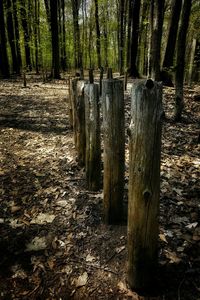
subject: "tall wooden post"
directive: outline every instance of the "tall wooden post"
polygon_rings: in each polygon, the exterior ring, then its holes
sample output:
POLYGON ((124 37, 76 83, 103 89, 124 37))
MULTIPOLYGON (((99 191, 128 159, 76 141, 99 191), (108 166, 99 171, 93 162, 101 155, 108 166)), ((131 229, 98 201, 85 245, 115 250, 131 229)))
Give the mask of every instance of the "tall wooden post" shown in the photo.
POLYGON ((78 161, 80 165, 85 165, 85 157, 86 145, 85 126, 85 113, 84 94, 84 86, 85 82, 82 80, 78 80, 80 81, 77 81, 77 97, 76 101, 77 119, 77 130, 76 135, 77 141, 77 145, 78 161))
POLYGON ((77 108, 76 110, 77 104, 77 85, 78 79, 76 78, 74 79, 72 79, 70 84, 71 88, 71 98, 70 96, 71 103, 72 117, 73 125, 74 141, 75 147, 77 150, 77 108))
POLYGON ((85 110, 85 118, 86 140, 86 161, 85 165, 86 169, 86 177, 87 185, 88 189, 94 191, 100 189, 101 169, 101 158, 100 135, 100 131, 99 108, 99 89, 98 84, 94 84, 93 73, 90 69, 89 80, 90 78, 90 83, 85 84, 84 90, 85 110))
MULTIPOLYGON (((103 185, 104 199, 104 208, 105 222, 112 224, 121 222, 123 218, 123 206, 124 184, 124 171, 125 149, 124 115, 124 105, 123 82, 119 80, 110 78, 102 81, 102 98, 103 120, 103 127, 104 135, 103 133, 104 145, 104 181, 103 185)), ((110 77, 112 73, 110 70, 107 75, 110 77)))
POLYGON ((145 291, 150 292, 152 287, 155 286, 155 276, 157 268, 157 257, 158 225, 159 203, 160 181, 160 164, 161 142, 161 128, 162 106, 162 86, 151 80, 141 81, 133 86, 132 91, 131 123, 129 128, 130 142, 129 148, 130 156, 129 186, 128 231, 128 281, 131 287, 137 291, 145 291))
POLYGON ((72 82, 72 78, 69 78, 68 85, 69 83, 69 87, 68 92, 69 92, 68 97, 69 101, 68 103, 69 107, 68 110, 69 116, 69 120, 71 128, 73 128, 73 98, 72 100, 73 96, 72 82))

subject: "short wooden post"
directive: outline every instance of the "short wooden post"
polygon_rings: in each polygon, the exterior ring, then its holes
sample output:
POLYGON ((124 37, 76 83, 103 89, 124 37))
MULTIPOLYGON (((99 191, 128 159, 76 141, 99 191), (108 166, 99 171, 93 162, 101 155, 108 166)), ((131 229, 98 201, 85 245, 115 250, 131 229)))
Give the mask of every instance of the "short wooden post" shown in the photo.
POLYGON ((110 78, 102 81, 102 99, 103 121, 104 157, 104 178, 103 182, 104 202, 104 208, 105 222, 111 224, 120 223, 123 218, 123 206, 124 184, 124 171, 125 149, 124 115, 124 105, 123 82, 119 80, 111 78, 112 71, 108 70, 108 75, 110 78))
POLYGON ((127 90, 127 86, 128 74, 127 70, 126 69, 124 76, 124 90, 126 91, 127 90))
POLYGON ((100 132, 99 109, 99 89, 98 84, 94 84, 93 72, 90 69, 89 75, 89 79, 90 83, 85 84, 84 90, 85 108, 85 117, 86 139, 86 177, 87 185, 88 189, 94 191, 99 190, 100 186, 101 172, 101 157, 100 136, 100 132))
POLYGON ((158 83, 151 80, 137 82, 133 87, 132 92, 131 123, 129 130, 130 141, 129 148, 130 162, 129 181, 128 226, 128 282, 133 290, 150 292, 153 286, 155 289, 155 276, 157 268, 157 255, 159 202, 160 182, 160 165, 161 143, 161 128, 162 106, 162 86, 158 83))
POLYGON ((24 69, 23 76, 23 85, 25 89, 27 86, 26 72, 24 69))
POLYGON ((103 67, 100 67, 100 74, 99 87, 99 91, 100 97, 102 94, 102 86, 103 74, 104 70, 103 67))

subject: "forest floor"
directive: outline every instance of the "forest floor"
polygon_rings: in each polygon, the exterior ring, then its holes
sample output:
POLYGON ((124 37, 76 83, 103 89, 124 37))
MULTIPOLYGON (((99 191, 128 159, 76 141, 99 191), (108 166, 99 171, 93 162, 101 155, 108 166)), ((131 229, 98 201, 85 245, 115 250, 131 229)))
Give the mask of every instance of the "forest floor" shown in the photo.
MULTIPOLYGON (((105 226, 102 220, 102 190, 96 193, 86 190, 84 169, 78 167, 73 140, 73 133, 69 125, 68 108, 68 92, 66 81, 62 80, 47 82, 43 84, 41 78, 34 76, 28 76, 27 88, 23 88, 22 80, 0 80, 0 246, 0 299, 103 299, 148 299, 139 296, 128 288, 126 281, 127 255, 127 234, 126 223, 122 226, 105 226)), ((191 89, 185 87, 185 110, 182 121, 178 124, 172 121, 174 88, 165 88, 163 102, 167 118, 163 124, 161 174, 159 257, 158 283, 155 287, 159 296, 150 299, 175 300, 200 300, 200 186, 199 182, 200 172, 199 142, 198 137, 200 121, 200 95, 200 87, 195 86, 191 89)), ((126 126, 130 118, 130 84, 125 96, 126 108, 126 126)), ((128 164, 128 146, 126 141, 126 166, 125 205, 127 202, 128 164)))

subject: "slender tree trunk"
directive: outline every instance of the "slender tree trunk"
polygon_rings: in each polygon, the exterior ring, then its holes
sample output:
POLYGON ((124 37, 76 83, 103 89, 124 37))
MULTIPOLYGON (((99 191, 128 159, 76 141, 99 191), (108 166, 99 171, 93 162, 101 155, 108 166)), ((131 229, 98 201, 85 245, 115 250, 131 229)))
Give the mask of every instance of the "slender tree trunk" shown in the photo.
POLYGON ((132 27, 130 49, 131 51, 129 60, 128 75, 132 77, 139 77, 139 74, 137 69, 136 62, 138 50, 138 44, 139 30, 139 26, 140 8, 140 0, 135 0, 133 4, 132 17, 132 27))
POLYGON ((122 75, 124 71, 124 20, 125 8, 125 4, 124 0, 120 0, 119 3, 119 22, 118 26, 119 30, 119 67, 120 75, 122 75))
POLYGON ((26 10, 26 5, 25 0, 20 0, 20 8, 21 22, 23 30, 24 38, 25 53, 26 65, 27 69, 30 71, 32 70, 31 55, 30 44, 30 39, 28 27, 28 21, 27 23, 28 18, 26 10))
POLYGON ((185 59, 186 37, 189 24, 189 20, 191 9, 192 0, 184 0, 181 17, 181 22, 178 35, 177 48, 176 64, 175 81, 175 103, 176 101, 175 108, 175 120, 178 121, 181 119, 182 112, 184 107, 183 86, 184 79, 185 59))
POLYGON ((132 20, 133 4, 133 0, 128 0, 128 22, 127 39, 127 46, 126 61, 126 65, 128 69, 129 66, 130 56, 131 50, 130 52, 131 42, 131 34, 132 24, 132 20))
POLYGON ((98 0, 94 0, 95 6, 95 15, 96 31, 96 48, 97 52, 98 68, 102 67, 101 66, 101 49, 100 32, 99 20, 98 7, 98 0))
POLYGON ((0 1, 0 73, 4 78, 8 78, 10 76, 9 67, 8 57, 6 45, 6 40, 5 27, 4 14, 4 10, 3 1, 0 1))
POLYGON ((66 36, 65 19, 65 0, 61 0, 62 16, 62 46, 61 44, 63 56, 62 63, 63 70, 65 71, 67 67, 67 63, 66 58, 67 60, 66 51, 66 36))
POLYGON ((164 15, 164 6, 165 0, 154 0, 154 10, 153 29, 152 41, 151 58, 151 78, 157 81, 161 80, 160 79, 160 69, 161 51, 161 47, 162 31, 164 15))
POLYGON ((50 3, 51 20, 51 24, 52 44, 52 62, 53 74, 53 78, 55 78, 59 79, 60 77, 60 63, 59 44, 58 25, 58 0, 51 0, 50 3))
POLYGON ((17 14, 17 5, 16 0, 12 0, 13 2, 13 18, 15 26, 14 25, 15 33, 15 41, 16 47, 17 63, 18 65, 20 70, 21 70, 22 64, 21 52, 20 45, 19 27, 19 24, 17 14))
POLYGON ((39 48, 38 50, 39 46, 38 38, 39 22, 39 1, 37 0, 35 0, 35 8, 34 6, 35 10, 35 16, 34 33, 35 49, 35 63, 36 73, 39 74, 39 48))
POLYGON ((194 61, 194 68, 193 75, 192 77, 195 82, 199 82, 200 80, 200 39, 197 39, 196 46, 194 61))
POLYGON ((13 72, 19 74, 20 72, 20 66, 18 65, 16 49, 15 39, 14 30, 13 16, 12 11, 13 13, 11 0, 7 0, 7 28, 8 40, 10 45, 12 60, 12 64, 13 72))
POLYGON ((73 19, 74 33, 74 41, 75 59, 75 68, 77 68, 81 69, 82 67, 82 53, 80 43, 80 31, 78 19, 79 19, 79 6, 80 4, 78 0, 71 0, 72 6, 73 19))
POLYGON ((168 36, 166 49, 164 58, 163 63, 163 69, 168 69, 174 65, 173 61, 174 59, 175 48, 179 22, 182 4, 182 0, 173 0, 172 3, 172 9, 171 7, 172 12, 169 25, 169 31, 168 36))
POLYGON ((138 72, 142 74, 146 74, 146 64, 147 58, 146 60, 147 54, 146 49, 148 48, 147 41, 147 22, 144 21, 148 18, 149 4, 149 3, 145 1, 143 1, 142 12, 141 20, 141 24, 139 34, 139 40, 138 45, 139 43, 138 51, 137 62, 138 68, 138 72))

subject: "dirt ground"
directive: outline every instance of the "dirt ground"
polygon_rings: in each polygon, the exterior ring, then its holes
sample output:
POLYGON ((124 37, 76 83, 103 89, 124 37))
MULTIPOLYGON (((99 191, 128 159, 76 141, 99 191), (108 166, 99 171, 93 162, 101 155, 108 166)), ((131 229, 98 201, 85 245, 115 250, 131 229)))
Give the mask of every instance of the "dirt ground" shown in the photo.
MULTIPOLYGON (((86 190, 84 169, 78 166, 73 141, 73 133, 69 125, 68 108, 68 92, 66 80, 51 81, 44 84, 39 76, 28 76, 27 87, 23 88, 22 79, 0 81, 0 241, 0 299, 96 299, 135 299, 150 299, 140 296, 130 290, 126 282, 127 248, 127 240, 126 223, 122 226, 105 226, 102 220, 102 190, 96 193, 86 190)), ((174 102, 174 88, 164 88, 163 103, 167 118, 163 123, 161 173, 159 255, 158 281, 154 288, 159 296, 151 299, 174 300, 200 300, 200 186, 199 182, 200 168, 199 146, 198 136, 200 128, 200 87, 195 86, 191 88, 185 88, 185 110, 181 123, 174 123, 172 117, 174 102)), ((130 119, 130 84, 125 96, 126 108, 126 127, 130 119)), ((128 163, 128 145, 126 145, 126 161, 125 208, 127 203, 128 163)))

